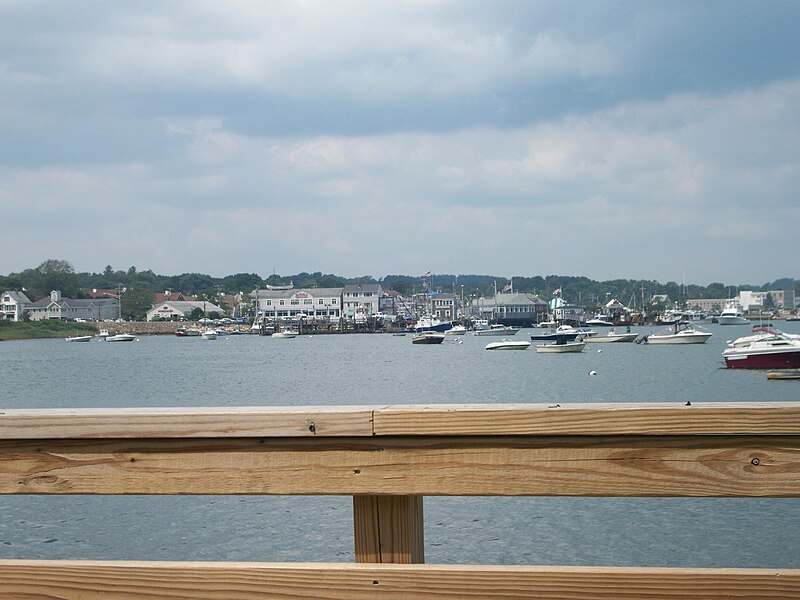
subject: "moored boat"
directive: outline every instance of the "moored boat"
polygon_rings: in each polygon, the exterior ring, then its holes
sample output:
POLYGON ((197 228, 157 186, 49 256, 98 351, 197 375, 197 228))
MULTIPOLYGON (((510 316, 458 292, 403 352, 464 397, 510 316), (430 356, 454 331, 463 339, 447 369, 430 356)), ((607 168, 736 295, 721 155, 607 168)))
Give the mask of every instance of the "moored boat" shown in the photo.
POLYGON ((413 344, 441 344, 445 338, 445 334, 443 333, 432 331, 423 331, 414 335, 411 340, 413 344))
POLYGON ((582 352, 587 344, 581 340, 575 340, 573 341, 569 341, 550 343, 535 346, 537 352, 542 353, 575 353, 582 352))
POLYGON ((463 325, 454 325, 452 328, 444 332, 446 336, 465 335, 467 330, 463 325))
POLYGON ((713 334, 709 332, 700 331, 685 323, 674 323, 673 329, 660 333, 643 336, 642 341, 647 344, 664 345, 689 344, 704 344, 713 334))
POLYGON ((520 327, 508 326, 500 324, 493 324, 487 329, 481 329, 473 331, 473 335, 478 336, 508 335, 515 335, 520 329, 520 327))
POLYGON ((492 342, 486 345, 485 350, 527 350, 531 344, 527 341, 519 341, 503 340, 496 342, 492 342))
POLYGON ((213 340, 217 339, 218 335, 217 331, 213 329, 207 329, 201 333, 201 335, 202 339, 209 340, 213 340))
POLYGON ((453 326, 452 322, 448 321, 441 321, 437 316, 423 316, 417 320, 416 324, 411 328, 413 332, 417 333, 427 331, 444 332, 452 328, 453 326))
POLYGON ((727 368, 762 369, 795 369, 800 368, 800 340, 794 339, 782 333, 776 333, 751 342, 746 345, 730 346, 723 351, 723 358, 727 368))
POLYGON ((105 340, 107 342, 127 342, 134 341, 137 337, 131 334, 117 334, 115 335, 106 337, 105 340))
POLYGON ((632 333, 628 332, 624 333, 618 333, 612 327, 605 336, 591 336, 584 338, 584 341, 592 343, 608 343, 621 342, 623 343, 636 341, 639 335, 638 333, 632 333))
POLYGON ((291 330, 284 330, 282 331, 275 332, 271 334, 271 337, 277 339, 292 339, 298 336, 299 332, 291 330))
POLYGON ((81 336, 77 335, 75 336, 71 336, 64 339, 68 342, 87 342, 93 339, 93 336, 89 335, 85 335, 81 336))
POLYGON ((734 301, 728 301, 725 308, 717 318, 717 323, 721 325, 741 325, 750 323, 750 321, 743 316, 743 310, 742 306, 734 301))

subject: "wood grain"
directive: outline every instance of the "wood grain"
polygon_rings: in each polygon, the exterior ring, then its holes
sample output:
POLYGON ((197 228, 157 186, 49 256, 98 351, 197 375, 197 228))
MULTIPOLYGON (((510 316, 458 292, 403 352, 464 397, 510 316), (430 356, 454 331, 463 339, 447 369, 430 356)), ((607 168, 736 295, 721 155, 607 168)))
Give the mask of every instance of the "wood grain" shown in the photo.
POLYGON ((800 570, 736 569, 689 569, 566 567, 518 567, 496 566, 300 564, 226 563, 182 563, 47 561, 0 561, 0 598, 83 600, 90 598, 109 600, 224 599, 231 600, 315 598, 321 600, 462 600, 466 598, 493 600, 651 600, 655 598, 690 599, 788 600, 800 597, 800 570))
POLYGON ((424 563, 424 533, 423 500, 421 496, 360 496, 354 496, 353 505, 354 519, 355 558, 358 563, 385 563, 418 564, 424 563))
POLYGON ((287 437, 372 436, 372 407, 306 407, 217 407, 201 408, 187 407, 99 409, 0 409, 0 439, 55 439, 130 438, 209 438, 232 437, 287 437))
POLYGON ((444 437, 216 439, 64 440, 0 441, 0 494, 257 494, 416 495, 652 496, 677 497, 800 497, 800 436, 512 436, 508 437, 444 437))
POLYGON ((512 405, 508 404, 488 405, 397 405, 374 409, 375 434, 380 436, 407 435, 421 436, 440 435, 691 435, 741 434, 790 435, 800 434, 800 403, 745 404, 741 403, 697 403, 687 406, 683 400, 675 403, 608 404, 566 403, 512 405))

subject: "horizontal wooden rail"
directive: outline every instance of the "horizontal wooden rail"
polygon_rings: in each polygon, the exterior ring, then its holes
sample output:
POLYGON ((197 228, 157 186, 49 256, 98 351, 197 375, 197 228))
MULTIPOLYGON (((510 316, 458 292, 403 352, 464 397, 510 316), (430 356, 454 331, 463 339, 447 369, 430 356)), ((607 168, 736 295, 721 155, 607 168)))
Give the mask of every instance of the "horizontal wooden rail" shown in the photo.
POLYGON ((441 436, 552 435, 707 435, 726 434, 800 435, 800 403, 707 403, 691 405, 675 403, 600 404, 585 403, 563 404, 413 405, 319 407, 137 408, 115 409, 0 409, 0 439, 57 439, 279 437, 441 436))
POLYGON ((0 597, 102 598, 349 598, 553 598, 800 598, 800 570, 684 569, 440 566, 412 564, 424 562, 422 501, 424 495, 484 495, 718 497, 800 497, 800 403, 746 404, 727 403, 677 404, 472 405, 240 408, 0 410, 0 494, 333 494, 353 496, 356 561, 367 563, 409 563, 404 565, 156 563, 64 561, 0 561, 0 597))
POLYGON ((476 598, 491 600, 518 600, 534 598, 541 600, 651 600, 655 598, 684 599, 753 599, 788 600, 800 597, 800 570, 554 567, 498 566, 307 564, 51 561, 0 561, 0 598, 36 598, 125 600, 189 598, 199 600, 219 598, 289 600, 308 598, 324 600, 370 600, 374 599, 457 600, 476 598))

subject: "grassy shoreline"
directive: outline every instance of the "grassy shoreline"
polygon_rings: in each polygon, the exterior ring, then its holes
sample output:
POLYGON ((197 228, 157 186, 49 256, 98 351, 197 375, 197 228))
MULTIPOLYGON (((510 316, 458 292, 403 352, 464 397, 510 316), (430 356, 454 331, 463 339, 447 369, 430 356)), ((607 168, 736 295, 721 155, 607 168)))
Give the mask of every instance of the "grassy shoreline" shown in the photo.
POLYGON ((0 321, 0 341, 12 340, 54 338, 74 336, 78 334, 83 335, 97 335, 97 328, 89 324, 75 323, 70 323, 54 320, 45 320, 36 322, 22 322, 0 321))

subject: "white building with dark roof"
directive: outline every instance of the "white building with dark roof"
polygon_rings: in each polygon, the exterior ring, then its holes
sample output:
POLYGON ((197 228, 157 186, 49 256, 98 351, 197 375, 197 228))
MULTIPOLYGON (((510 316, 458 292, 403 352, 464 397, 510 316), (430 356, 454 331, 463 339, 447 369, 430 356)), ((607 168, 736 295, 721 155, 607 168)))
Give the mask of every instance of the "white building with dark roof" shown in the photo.
POLYGON ((342 291, 342 300, 343 316, 350 319, 356 319, 360 317, 368 317, 379 312, 379 301, 383 293, 382 285, 375 283, 371 284, 349 284, 344 287, 342 291))
POLYGON ((23 292, 13 291, 7 291, 2 294, 2 298, 0 304, 0 320, 21 321, 25 309, 31 302, 27 296, 23 292))
POLYGON ((209 301, 167 301, 158 304, 148 311, 146 317, 147 321, 151 321, 157 318, 161 319, 178 320, 189 319, 194 311, 198 309, 206 315, 213 313, 218 313, 221 317, 225 312, 223 308, 209 301))

